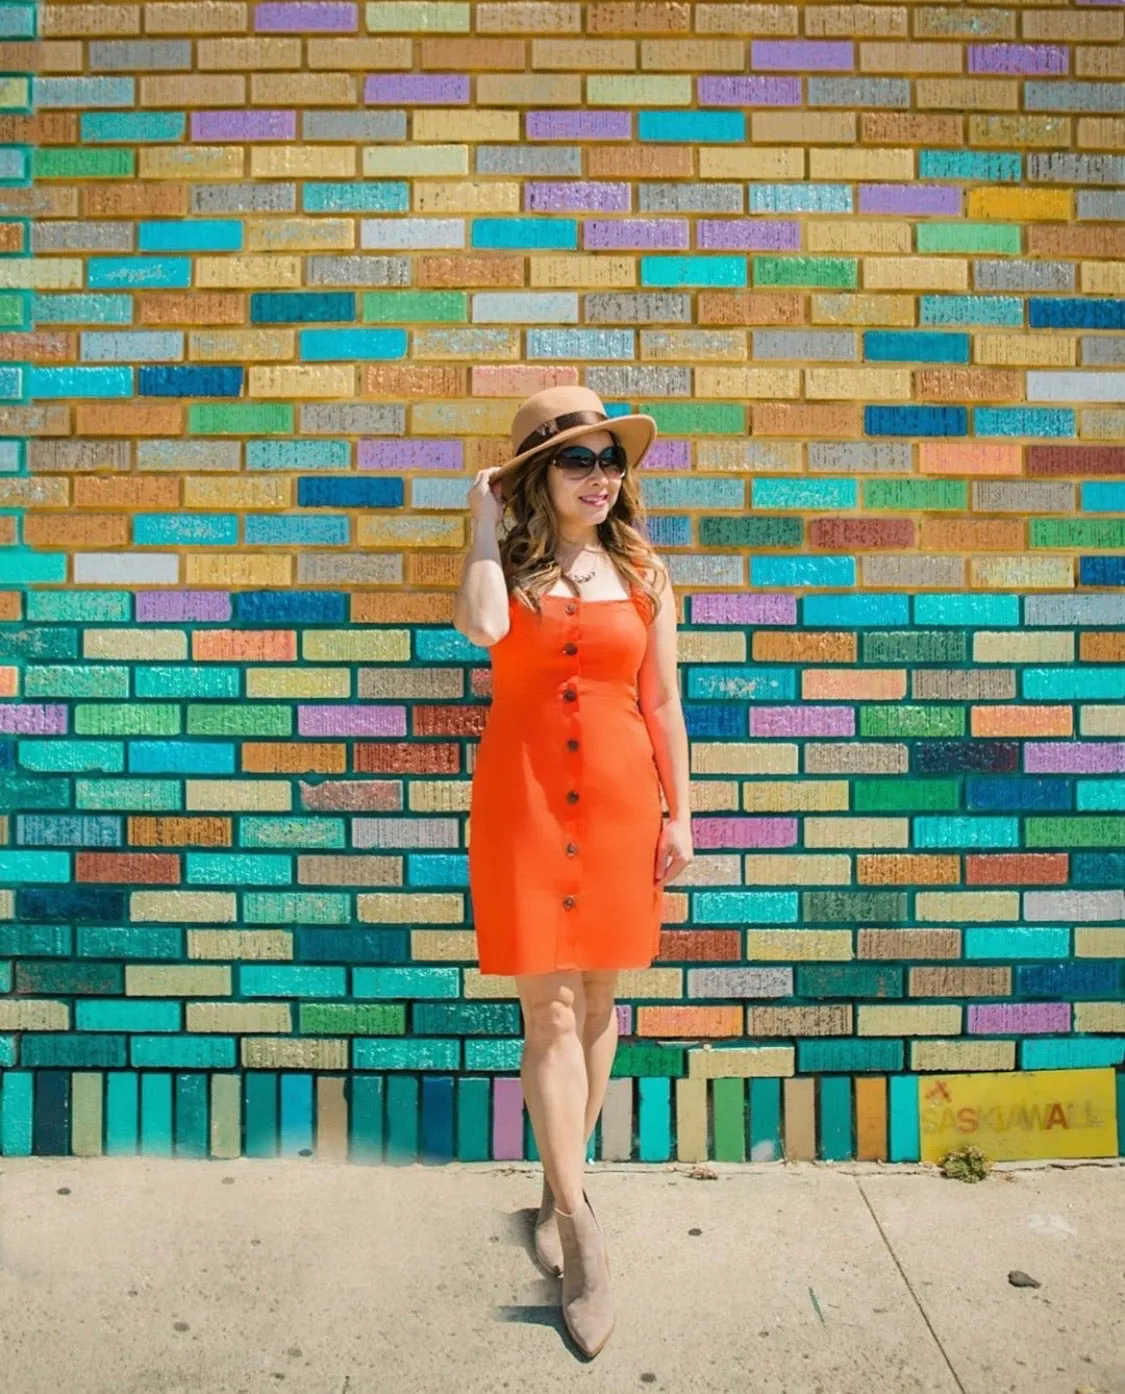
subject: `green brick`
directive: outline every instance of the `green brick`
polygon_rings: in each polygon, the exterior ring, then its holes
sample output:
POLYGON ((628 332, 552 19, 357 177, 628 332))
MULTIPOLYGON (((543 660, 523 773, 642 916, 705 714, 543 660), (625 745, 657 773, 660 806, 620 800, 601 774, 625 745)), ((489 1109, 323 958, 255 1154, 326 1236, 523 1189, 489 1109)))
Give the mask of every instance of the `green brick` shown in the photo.
POLYGON ((37 698, 64 697, 72 699, 89 698, 126 698, 130 695, 129 672, 125 667, 112 668, 100 665, 91 665, 84 668, 71 665, 44 665, 28 667, 25 677, 24 696, 37 698))
POLYGON ((0 329, 19 329, 27 327, 29 319, 28 308, 29 298, 25 292, 5 292, 0 295, 0 329))
POLYGON ((251 704, 239 706, 223 705, 208 706, 190 704, 187 708, 186 734, 195 735, 237 737, 283 737, 291 735, 294 727, 293 712, 291 708, 277 705, 251 704))
POLYGON ((749 517, 701 517, 699 524, 699 541, 702 546, 794 547, 801 545, 803 537, 803 521, 798 517, 753 516, 749 517))
POLYGON ((115 770, 123 771, 125 767, 125 743, 121 741, 92 741, 53 739, 49 741, 20 741, 17 751, 18 763, 22 768, 47 772, 65 772, 72 773, 94 771, 102 773, 115 770))
POLYGON ((863 507, 868 510, 908 512, 934 510, 966 511, 968 507, 968 485, 966 481, 947 479, 900 478, 896 479, 867 479, 863 481, 863 507))
POLYGON ((1125 549, 1125 519, 1067 518, 1031 518, 1029 522, 1030 545, 1034 548, 1064 548, 1125 549))
POLYGON ((264 815, 242 817, 239 821, 239 835, 242 846, 247 848, 286 847, 302 850, 312 849, 319 850, 343 849, 348 846, 346 826, 343 819, 308 817, 273 817, 264 815))
POLYGON ((745 435, 747 426, 745 408, 736 404, 696 402, 641 403, 636 410, 653 416, 661 434, 680 435, 719 434, 745 435))
POLYGON ((188 416, 188 429, 190 435, 262 435, 275 434, 292 435, 295 429, 293 405, 285 403, 253 402, 217 404, 196 402, 189 405, 188 416))
POLYGON ((1105 847, 1118 848, 1125 845, 1125 816, 1090 815, 1086 816, 1029 816, 1026 820, 1025 833, 1026 845, 1030 848, 1062 848, 1105 847))
POLYGON ((298 1005, 298 1032, 309 1035, 339 1035, 403 1036, 406 1029, 406 1007, 401 1004, 335 1003, 303 1002, 298 1005))
POLYGON ((0 811, 15 810, 25 811, 60 810, 69 807, 68 781, 64 779, 29 778, 17 775, 0 776, 0 811))
POLYGON ((179 734, 181 727, 180 708, 174 704, 124 705, 116 702, 96 705, 77 704, 74 708, 73 728, 76 734, 105 734, 125 736, 151 736, 179 734))
POLYGON ((969 636, 963 631, 955 630, 941 631, 908 630, 904 631, 867 631, 860 634, 862 662, 881 664, 957 663, 968 661, 968 648, 969 636))
POLYGON ((83 179, 92 178, 131 179, 135 177, 135 150, 127 147, 87 148, 63 147, 39 147, 32 151, 31 166, 33 179, 83 179))
POLYGON ((468 294, 461 291, 388 290, 365 292, 361 300, 361 320, 370 323, 391 323, 406 326, 416 323, 467 322, 469 315, 468 294))
POLYGON ((903 968, 896 964, 875 963, 799 964, 796 969, 795 994, 798 998, 898 999, 904 996, 903 968))
POLYGON ((115 624, 128 623, 133 618, 132 597, 129 592, 113 591, 100 592, 92 591, 30 591, 26 597, 25 616, 29 621, 83 624, 115 624))
POLYGON ((182 783, 176 780, 146 779, 116 779, 112 780, 78 779, 75 783, 75 807, 82 810, 97 811, 123 811, 150 814, 179 811, 183 806, 182 783))
POLYGON ((881 705, 877 706, 861 706, 859 714, 859 734, 864 737, 880 738, 893 737, 960 737, 966 733, 966 713, 964 707, 939 705, 881 705))
POLYGON ((983 254, 989 253, 1018 255, 1021 251, 1021 231, 1018 224, 961 223, 950 221, 923 221, 916 224, 916 250, 922 254, 939 253, 983 254))
POLYGON ((961 807, 961 781, 957 779, 936 779, 914 778, 905 780, 901 779, 856 779, 852 787, 854 810, 858 813, 901 813, 958 811, 961 807))
POLYGON ((857 923, 875 925, 881 922, 889 924, 903 922, 907 916, 907 896, 906 892, 858 890, 854 891, 806 891, 801 894, 801 913, 804 924, 857 923))
POLYGON ((669 1047, 653 1044, 619 1042, 611 1070, 611 1077, 683 1077, 686 1073, 686 1051, 684 1047, 669 1047))
POLYGON ((715 1078, 711 1083, 713 1115, 714 1161, 741 1162, 746 1161, 746 1109, 747 1097, 746 1082, 742 1077, 715 1078))
POLYGON ((858 261, 854 258, 829 258, 785 256, 756 256, 751 259, 754 286, 802 286, 832 288, 855 288, 858 284, 858 261))

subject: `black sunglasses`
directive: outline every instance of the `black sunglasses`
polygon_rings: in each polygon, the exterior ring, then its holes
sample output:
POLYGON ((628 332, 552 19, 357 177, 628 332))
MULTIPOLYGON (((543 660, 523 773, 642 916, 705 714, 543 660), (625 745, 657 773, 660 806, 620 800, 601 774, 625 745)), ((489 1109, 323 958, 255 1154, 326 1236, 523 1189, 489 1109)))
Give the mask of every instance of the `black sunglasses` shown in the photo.
POLYGON ((562 471, 565 478, 574 481, 580 480, 591 474, 596 464, 600 463, 604 474, 610 478, 620 479, 624 477, 628 464, 628 457, 624 447, 616 442, 596 453, 589 447, 577 444, 561 446, 550 462, 562 471))

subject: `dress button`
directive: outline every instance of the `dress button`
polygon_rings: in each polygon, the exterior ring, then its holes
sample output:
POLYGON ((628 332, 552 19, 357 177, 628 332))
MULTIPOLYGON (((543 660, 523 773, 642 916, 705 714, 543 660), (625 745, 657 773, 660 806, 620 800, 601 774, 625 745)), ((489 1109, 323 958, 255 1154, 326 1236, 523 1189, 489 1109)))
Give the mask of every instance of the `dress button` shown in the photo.
POLYGON ((563 694, 564 699, 569 702, 573 702, 577 697, 577 692, 573 689, 566 689, 563 694))
POLYGON ((567 856, 572 856, 576 854, 578 849, 576 844, 568 843, 566 849, 567 856))
POLYGON ((579 741, 575 739, 568 739, 567 744, 568 750, 575 751, 579 749, 579 741))
POLYGON ((576 606, 572 603, 568 603, 565 609, 565 614, 574 614, 576 611, 576 606))
POLYGON ((575 898, 572 896, 568 896, 563 899, 562 903, 563 907, 569 910, 570 909, 574 908, 575 902, 575 898))
POLYGON ((570 657, 578 653, 577 645, 573 643, 569 643, 564 646, 562 653, 570 657))
POLYGON ((577 803, 580 796, 578 791, 572 790, 567 793, 566 797, 568 803, 573 804, 577 803))

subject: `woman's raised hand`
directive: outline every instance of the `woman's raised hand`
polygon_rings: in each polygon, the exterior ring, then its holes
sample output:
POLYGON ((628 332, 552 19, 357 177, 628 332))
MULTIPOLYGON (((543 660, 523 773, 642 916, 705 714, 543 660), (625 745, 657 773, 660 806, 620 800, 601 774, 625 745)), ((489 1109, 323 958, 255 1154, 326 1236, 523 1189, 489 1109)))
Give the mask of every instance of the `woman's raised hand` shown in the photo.
POLYGON ((503 504, 500 484, 490 482, 500 467, 491 467, 479 470, 469 490, 468 501, 473 518, 481 524, 499 525, 503 516, 503 504))

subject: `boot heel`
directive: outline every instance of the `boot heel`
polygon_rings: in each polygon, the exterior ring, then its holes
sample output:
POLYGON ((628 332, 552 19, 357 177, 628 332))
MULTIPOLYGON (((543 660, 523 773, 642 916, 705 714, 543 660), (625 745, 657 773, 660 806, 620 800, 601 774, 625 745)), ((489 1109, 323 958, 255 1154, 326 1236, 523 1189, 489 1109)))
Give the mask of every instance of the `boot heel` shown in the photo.
POLYGON ((534 1230, 534 1250, 537 1263, 551 1277, 561 1277, 563 1272, 563 1255, 556 1218, 554 1196, 547 1175, 544 1171, 542 1199, 534 1230))

